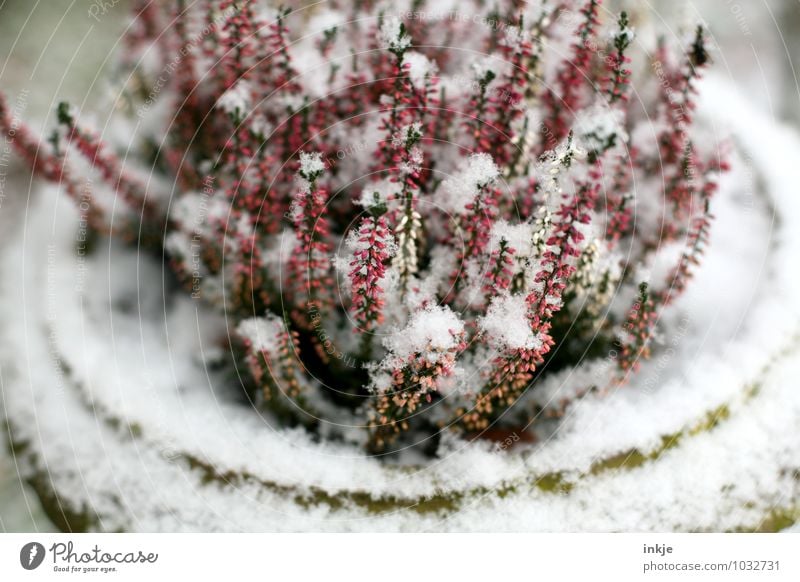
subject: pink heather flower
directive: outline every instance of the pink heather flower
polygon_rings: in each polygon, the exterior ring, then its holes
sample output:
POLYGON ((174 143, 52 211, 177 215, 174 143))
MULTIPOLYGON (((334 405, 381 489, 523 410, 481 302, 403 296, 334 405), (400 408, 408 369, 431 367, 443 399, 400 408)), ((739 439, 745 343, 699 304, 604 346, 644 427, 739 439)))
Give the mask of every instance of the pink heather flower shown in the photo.
POLYGON ((473 70, 475 81, 472 85, 474 89, 465 108, 467 113, 464 123, 465 128, 471 137, 472 147, 470 151, 477 152, 491 152, 492 135, 493 131, 487 120, 494 111, 490 86, 497 76, 491 68, 482 66, 474 66, 473 70))
POLYGON ((327 216, 328 191, 317 183, 325 167, 319 154, 301 153, 300 160, 299 180, 300 184, 296 194, 293 218, 298 243, 293 252, 288 266, 290 286, 302 304, 328 307, 332 299, 333 278, 331 274, 332 266, 330 258, 332 250, 328 239, 330 232, 327 216))
MULTIPOLYGON (((101 211, 96 204, 91 188, 80 183, 73 175, 71 167, 65 163, 59 144, 43 144, 24 123, 13 117, 4 94, 0 93, 0 134, 5 144, 10 144, 31 169, 33 173, 49 181, 59 184, 78 208, 87 225, 98 232, 108 233, 110 228, 101 211)), ((126 228, 116 225, 117 233, 123 239, 132 240, 136 233, 132 225, 126 228)))
POLYGON ((590 67, 594 50, 600 0, 587 0, 580 12, 582 20, 576 32, 578 38, 572 46, 572 54, 568 61, 560 68, 555 84, 557 91, 545 91, 544 102, 547 114, 542 132, 543 143, 561 141, 569 132, 571 120, 584 103, 586 96, 592 89, 590 85, 590 67))
POLYGON ((669 308, 689 284, 707 244, 713 198, 725 159, 706 159, 693 131, 695 91, 708 56, 702 27, 685 52, 662 42, 653 65, 632 40, 626 14, 606 25, 598 21, 600 0, 549 1, 534 11, 517 2, 494 13, 490 3, 475 4, 480 16, 504 25, 481 27, 456 19, 431 22, 388 15, 378 2, 330 3, 324 26, 309 32, 305 12, 261 10, 253 0, 164 3, 134 0, 134 21, 125 39, 119 77, 137 81, 125 90, 146 133, 134 136, 124 153, 80 126, 67 104, 58 108, 59 127, 47 141, 31 133, 0 94, 0 133, 37 175, 59 184, 93 232, 120 238, 166 260, 193 296, 225 311, 237 331, 231 354, 247 363, 243 386, 284 423, 309 427, 337 406, 362 419, 370 451, 382 454, 404 438, 428 437, 445 426, 468 432, 532 420, 539 414, 520 397, 553 369, 580 362, 587 348, 619 349, 621 374, 627 376, 649 353, 657 322, 656 309, 669 308), (605 319, 616 291, 631 292, 636 284, 624 275, 647 263, 663 241, 685 241, 685 249, 666 280, 642 289, 624 321, 605 319), (657 140, 648 136, 637 109, 628 104, 634 59, 650 90, 637 91, 658 120, 657 140), (349 258, 335 262, 350 293, 336 293, 332 251, 343 244, 349 258), (629 264, 599 264, 622 243, 634 250, 629 264), (563 7, 576 9, 578 22, 560 39, 563 7), (633 213, 660 209, 661 225, 633 213), (139 178, 136 167, 152 168, 153 180, 139 178), (571 44, 568 56, 558 54, 563 40, 571 44), (357 351, 362 361, 353 364, 346 351, 357 351), (150 186, 174 183, 169 193, 150 186))
POLYGON ((381 365, 390 372, 388 385, 376 385, 376 401, 370 413, 370 426, 373 450, 379 452, 392 441, 396 434, 408 429, 408 420, 423 404, 431 402, 440 381, 453 373, 458 354, 466 348, 464 325, 453 311, 446 307, 430 306, 417 312, 404 330, 391 336, 383 341, 390 353, 381 365))
POLYGON ((220 36, 220 45, 223 55, 223 59, 219 66, 222 72, 222 83, 227 91, 241 80, 251 77, 256 51, 254 34, 255 30, 252 0, 237 1, 233 0, 222 0, 219 5, 219 9, 222 14, 227 14, 220 36))
POLYGON ((534 278, 535 285, 525 299, 527 309, 525 314, 534 340, 508 350, 495 358, 486 384, 470 410, 462 409, 461 423, 470 431, 480 431, 486 429, 497 411, 513 404, 522 394, 529 384, 537 367, 541 365, 555 342, 550 335, 552 317, 563 308, 563 294, 569 280, 575 270, 574 259, 580 254, 579 246, 585 237, 578 227, 589 223, 599 190, 599 183, 580 183, 576 196, 562 203, 557 215, 558 220, 547 242, 547 249, 542 258, 541 266, 534 278))
POLYGON ((110 152, 99 138, 87 130, 80 128, 76 125, 73 113, 65 103, 60 103, 58 109, 59 122, 66 128, 66 140, 77 149, 92 166, 96 170, 100 173, 103 179, 114 186, 116 191, 136 212, 151 215, 155 213, 152 200, 148 200, 144 184, 124 170, 121 161, 115 153, 110 152))
POLYGON ((466 271, 462 271, 465 263, 486 253, 497 211, 499 191, 494 185, 499 177, 499 169, 488 153, 471 154, 468 159, 462 162, 454 175, 443 183, 443 195, 440 200, 441 207, 454 215, 450 222, 457 226, 457 230, 448 236, 458 247, 458 270, 451 273, 452 290, 455 294, 462 290, 468 279, 466 271))
POLYGON ((514 255, 516 251, 505 238, 501 238, 496 249, 493 250, 489 259, 489 270, 483 287, 484 295, 484 301, 487 305, 495 295, 503 291, 509 289, 514 272, 514 255))
POLYGON ((352 287, 353 299, 351 308, 358 332, 369 332, 383 322, 384 290, 381 285, 384 278, 389 261, 396 251, 396 245, 387 225, 385 217, 368 216, 363 219, 360 226, 348 239, 348 246, 353 252, 353 260, 349 263, 351 268, 349 275, 352 287))
POLYGON ((612 178, 612 187, 606 191, 605 208, 607 219, 605 234, 606 239, 611 245, 615 245, 621 238, 632 234, 633 222, 633 204, 631 188, 633 166, 637 156, 636 150, 631 147, 629 158, 619 157, 616 161, 612 178))
POLYGON ((631 60, 625 53, 632 41, 634 36, 633 30, 629 27, 629 21, 627 13, 623 11, 618 20, 618 29, 613 38, 613 51, 604 61, 607 76, 602 79, 603 89, 606 93, 610 103, 628 100, 628 93, 631 71, 627 67, 631 60))
POLYGON ((482 151, 490 152, 497 163, 502 166, 510 164, 515 156, 519 157, 524 155, 522 144, 518 143, 515 124, 524 114, 523 100, 526 88, 530 80, 528 66, 533 54, 533 48, 528 31, 524 29, 521 17, 519 25, 506 27, 504 39, 500 42, 500 50, 506 61, 506 71, 500 77, 493 90, 488 109, 491 132, 482 144, 488 146, 482 151))
POLYGON ((626 373, 630 370, 636 370, 640 364, 640 360, 648 358, 650 354, 650 343, 657 315, 655 305, 648 291, 647 283, 641 283, 637 299, 630 309, 623 327, 624 337, 619 339, 620 349, 617 361, 619 368, 626 373))
POLYGON ((257 401, 270 406, 278 415, 286 420, 292 418, 296 409, 305 410, 310 413, 301 419, 302 424, 314 425, 313 412, 309 410, 306 398, 306 386, 302 379, 302 369, 300 361, 299 333, 288 329, 283 321, 272 314, 265 317, 252 317, 241 321, 236 328, 236 335, 243 345, 245 352, 245 360, 251 375, 260 389, 254 396, 257 401))
MULTIPOLYGON (((665 192, 666 200, 672 205, 674 212, 678 218, 682 217, 691 205, 695 190, 694 182, 699 160, 688 133, 696 105, 693 97, 697 93, 696 84, 702 70, 709 62, 704 29, 699 25, 696 30, 696 34, 687 59, 678 66, 672 66, 665 40, 660 43, 654 68, 660 81, 662 108, 661 112, 664 122, 664 129, 659 136, 660 158, 657 162, 660 166, 667 184, 665 192)), ((668 224, 665 233, 668 237, 675 234, 674 230, 668 224)))

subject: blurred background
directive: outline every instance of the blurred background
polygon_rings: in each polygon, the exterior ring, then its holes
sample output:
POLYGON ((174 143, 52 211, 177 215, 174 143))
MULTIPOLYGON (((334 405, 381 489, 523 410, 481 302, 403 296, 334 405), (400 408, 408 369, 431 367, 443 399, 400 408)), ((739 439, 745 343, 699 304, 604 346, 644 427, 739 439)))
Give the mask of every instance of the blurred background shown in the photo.
MULTIPOLYGON (((42 128, 59 100, 68 100, 85 112, 94 111, 100 119, 105 115, 110 88, 107 80, 115 47, 128 23, 128 1, 122 0, 0 0, 0 89, 10 95, 10 101, 24 94, 24 110, 18 113, 35 129, 42 128)), ((634 11, 649 11, 673 31, 700 19, 706 22, 718 47, 714 57, 716 70, 734 80, 754 103, 776 119, 800 128, 800 84, 795 66, 800 64, 800 0, 666 0, 623 2, 608 0, 606 6, 627 5, 634 11)), ((41 511, 36 497, 18 477, 13 460, 7 450, 4 428, 0 433, 0 531, 52 531, 53 527, 41 511)), ((0 246, 13 236, 27 205, 31 182, 24 169, 12 158, 7 165, 0 166, 0 175, 6 175, 5 185, 0 192, 0 246)), ((0 389, 2 385, 2 372, 0 368, 0 389)))

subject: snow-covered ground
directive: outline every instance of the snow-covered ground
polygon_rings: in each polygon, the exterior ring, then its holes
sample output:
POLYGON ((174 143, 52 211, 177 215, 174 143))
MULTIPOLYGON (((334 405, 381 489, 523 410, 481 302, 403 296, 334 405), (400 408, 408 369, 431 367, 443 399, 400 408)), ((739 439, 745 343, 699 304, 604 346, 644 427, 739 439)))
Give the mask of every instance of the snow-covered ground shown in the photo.
MULTIPOLYGON (((13 98, 25 96, 14 112, 37 128, 50 114, 58 100, 65 98, 91 106, 98 102, 105 88, 102 82, 92 82, 104 66, 109 51, 125 23, 126 0, 114 2, 114 8, 98 22, 89 16, 88 10, 92 3, 87 0, 78 1, 52 0, 45 3, 33 3, 26 0, 8 0, 0 4, 0 90, 10 92, 13 98)), ((13 460, 8 454, 4 432, 0 437, 0 531, 49 531, 55 529, 41 511, 37 497, 20 480, 13 460)), ((0 168, 0 172, 6 179, 0 190, 0 246, 5 245, 20 225, 31 186, 29 177, 24 174, 22 166, 12 158, 0 168)))

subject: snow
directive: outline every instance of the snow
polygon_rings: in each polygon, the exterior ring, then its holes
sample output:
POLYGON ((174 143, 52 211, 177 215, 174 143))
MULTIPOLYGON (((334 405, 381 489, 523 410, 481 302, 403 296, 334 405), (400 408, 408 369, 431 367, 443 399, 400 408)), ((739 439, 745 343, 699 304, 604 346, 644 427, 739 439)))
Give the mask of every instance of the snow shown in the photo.
MULTIPOLYGON (((345 244, 347 248, 354 252, 371 248, 372 245, 368 239, 360 233, 359 229, 353 229, 347 236, 345 244)), ((397 244, 388 227, 385 228, 386 236, 375 239, 384 245, 383 254, 388 257, 392 257, 397 251, 397 244)))
MULTIPOLYGON (((477 82, 483 81, 490 72, 495 73, 495 82, 497 78, 496 74, 499 64, 498 60, 492 56, 487 56, 476 60, 471 64, 470 69, 473 79, 477 82)), ((487 86, 491 86, 490 82, 487 86)))
POLYGON ((250 129, 255 135, 260 137, 263 139, 268 138, 272 133, 274 129, 263 114, 259 113, 253 115, 250 122, 250 129))
POLYGON ((492 251, 497 250, 500 246, 501 241, 505 241, 510 248, 514 249, 516 258, 525 257, 529 257, 533 255, 533 248, 534 226, 529 223, 512 224, 505 220, 501 219, 495 222, 491 230, 490 249, 492 251))
POLYGON ((244 118, 249 111, 251 104, 252 89, 249 83, 243 80, 239 80, 222 95, 217 102, 217 106, 230 115, 244 118))
POLYGON ((609 29, 609 40, 613 42, 616 38, 625 38, 628 44, 632 43, 636 36, 636 32, 635 27, 627 26, 621 29, 617 28, 609 29))
POLYGON ((419 146, 415 145, 408 151, 408 159, 402 162, 400 166, 400 171, 407 174, 413 174, 421 171, 424 158, 423 150, 419 146))
POLYGON ((323 162, 321 153, 315 152, 311 153, 305 152, 300 152, 300 168, 299 173, 308 180, 312 180, 314 179, 325 170, 325 163, 323 162))
POLYGON ((437 65, 421 53, 414 51, 408 51, 404 57, 404 62, 409 65, 408 73, 413 85, 416 89, 421 91, 426 88, 426 79, 436 76, 438 69, 437 65))
POLYGON ((530 35, 529 31, 520 29, 519 27, 513 26, 509 26, 504 30, 503 39, 503 44, 508 47, 514 50, 520 50, 522 43, 530 41, 530 35))
POLYGON ((200 192, 188 192, 181 195, 172 205, 170 209, 170 217, 175 221, 191 229, 196 229, 206 222, 208 210, 208 206, 210 195, 200 192))
POLYGON ((628 137, 624 129, 624 114, 621 109, 609 107, 607 103, 601 101, 592 106, 579 110, 574 125, 575 134, 581 138, 583 144, 590 149, 600 149, 612 135, 616 135, 616 145, 627 143, 628 137))
POLYGON ((464 332, 464 322, 447 306, 438 306, 434 305, 415 313, 406 327, 383 340, 384 347, 392 353, 394 361, 403 361, 416 354, 421 354, 434 361, 438 356, 437 352, 448 352, 456 349, 459 343, 459 336, 464 332))
POLYGON ((402 148, 407 146, 411 142, 416 142, 422 134, 422 126, 421 122, 413 122, 413 123, 400 127, 392 137, 392 145, 396 148, 402 148))
POLYGON ((468 205, 472 204, 484 189, 496 181, 500 174, 499 169, 488 153, 475 153, 461 163, 454 174, 443 182, 439 197, 439 202, 444 210, 459 214, 465 213, 468 205))
POLYGON ((487 334, 487 338, 492 346, 498 349, 506 348, 513 349, 535 349, 541 347, 542 341, 540 337, 532 332, 530 322, 527 317, 528 306, 525 301, 525 295, 521 294, 516 295, 502 294, 494 297, 491 301, 485 316, 480 319, 479 325, 481 330, 487 334))
POLYGON ((275 356, 280 346, 278 339, 285 329, 281 320, 275 316, 271 314, 265 317, 255 317, 242 320, 239 324, 236 329, 237 334, 245 340, 249 342, 253 349, 258 352, 263 352, 271 356, 275 356))
POLYGON ((499 169, 488 153, 476 153, 469 157, 466 175, 464 177, 464 181, 470 184, 474 184, 479 188, 483 188, 492 183, 497 179, 500 173, 499 169))
POLYGON ((355 200, 355 203, 365 208, 369 208, 377 204, 384 204, 388 205, 392 201, 396 200, 401 192, 401 185, 396 181, 389 179, 385 179, 372 183, 363 189, 360 197, 355 200))
POLYGON ((383 47, 393 51, 402 51, 411 46, 412 38, 405 33, 401 31, 401 20, 395 16, 390 16, 385 18, 383 23, 379 31, 379 41, 383 47))

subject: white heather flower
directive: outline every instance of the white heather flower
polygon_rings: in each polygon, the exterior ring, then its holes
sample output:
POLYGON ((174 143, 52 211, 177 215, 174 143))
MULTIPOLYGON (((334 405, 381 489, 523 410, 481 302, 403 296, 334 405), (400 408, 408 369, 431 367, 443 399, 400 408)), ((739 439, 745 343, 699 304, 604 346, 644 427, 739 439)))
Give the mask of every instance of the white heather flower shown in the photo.
POLYGON ((554 149, 546 153, 535 169, 540 186, 540 190, 546 202, 553 194, 558 194, 561 190, 559 182, 559 176, 576 160, 584 159, 586 151, 579 147, 575 139, 571 137, 565 140, 554 149))
POLYGON ((579 292, 587 292, 594 284, 597 277, 596 267, 600 254, 600 250, 599 241, 595 239, 590 241, 583 250, 578 259, 576 266, 576 270, 573 276, 573 283, 579 292))
POLYGON ((396 230, 398 251, 393 260, 392 265, 397 268, 402 278, 417 273, 418 269, 418 245, 417 240, 422 227, 421 215, 416 210, 412 210, 410 217, 406 214, 402 216, 396 230))

